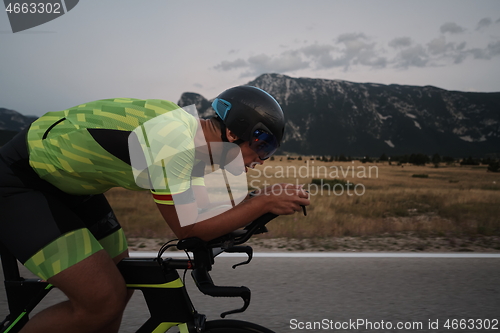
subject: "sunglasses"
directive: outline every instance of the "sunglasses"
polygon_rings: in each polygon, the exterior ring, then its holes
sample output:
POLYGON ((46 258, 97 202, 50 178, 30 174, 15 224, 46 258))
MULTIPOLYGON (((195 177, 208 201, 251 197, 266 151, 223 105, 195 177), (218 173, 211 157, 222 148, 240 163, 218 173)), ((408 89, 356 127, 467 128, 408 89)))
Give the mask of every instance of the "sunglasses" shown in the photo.
POLYGON ((252 150, 256 152, 261 160, 265 160, 272 156, 276 151, 278 147, 278 143, 274 135, 268 133, 262 130, 256 130, 252 133, 252 137, 249 143, 252 150))
MULTIPOLYGON (((252 136, 250 142, 250 148, 256 152, 261 160, 265 160, 274 154, 278 147, 278 143, 275 136, 263 130, 257 129, 252 132, 252 136)), ((216 98, 211 105, 220 118, 224 121, 229 111, 232 107, 231 103, 227 101, 222 99, 216 98)))

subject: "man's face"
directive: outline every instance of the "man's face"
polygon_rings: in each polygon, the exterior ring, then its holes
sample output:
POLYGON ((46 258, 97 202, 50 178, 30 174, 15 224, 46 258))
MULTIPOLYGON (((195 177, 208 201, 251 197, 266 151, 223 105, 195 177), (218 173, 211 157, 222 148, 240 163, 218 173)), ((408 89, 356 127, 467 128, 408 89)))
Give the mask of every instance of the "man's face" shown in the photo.
POLYGON ((256 164, 258 164, 262 165, 265 161, 261 160, 256 152, 250 148, 249 142, 245 142, 240 145, 245 167, 245 172, 247 172, 249 167, 253 169, 256 164))

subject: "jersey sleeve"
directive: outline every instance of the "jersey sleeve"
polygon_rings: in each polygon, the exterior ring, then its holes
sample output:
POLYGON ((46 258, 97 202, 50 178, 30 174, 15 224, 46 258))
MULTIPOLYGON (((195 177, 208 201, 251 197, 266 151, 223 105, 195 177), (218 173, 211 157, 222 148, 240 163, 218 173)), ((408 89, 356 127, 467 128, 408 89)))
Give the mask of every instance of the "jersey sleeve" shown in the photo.
POLYGON ((195 199, 193 191, 190 187, 189 189, 181 193, 173 194, 169 194, 159 191, 151 191, 155 203, 165 205, 175 205, 175 203, 180 204, 187 204, 195 202, 195 199))
MULTIPOLYGON (((164 190, 151 190, 154 202, 158 204, 173 205, 177 202, 179 204, 183 204, 195 202, 194 194, 191 187, 185 191, 178 193, 172 194, 171 192, 164 190)), ((191 186, 205 186, 204 171, 205 163, 199 160, 194 166, 191 173, 191 180, 190 182, 191 186)))
POLYGON ((131 163, 136 183, 141 187, 152 190, 159 195, 173 195, 185 192, 191 187, 191 176, 195 161, 195 148, 194 139, 197 128, 197 121, 180 108, 152 119, 135 129, 129 138, 129 146, 131 163))

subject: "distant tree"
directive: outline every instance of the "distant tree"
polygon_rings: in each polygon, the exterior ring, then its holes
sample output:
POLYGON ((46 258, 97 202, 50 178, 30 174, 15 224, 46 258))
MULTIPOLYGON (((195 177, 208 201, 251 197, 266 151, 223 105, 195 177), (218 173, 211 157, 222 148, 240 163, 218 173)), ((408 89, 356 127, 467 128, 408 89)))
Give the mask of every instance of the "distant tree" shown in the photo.
POLYGON ((456 161, 455 160, 453 157, 447 156, 445 156, 442 158, 443 162, 444 162, 448 164, 450 164, 456 161))
POLYGON ((484 158, 481 160, 481 164, 486 165, 488 165, 492 163, 493 162, 495 162, 495 160, 494 160, 490 157, 486 157, 488 158, 484 158))
POLYGON ((348 161, 348 160, 345 156, 344 154, 340 154, 338 158, 338 161, 343 162, 348 161))
POLYGON ((275 160, 275 157, 273 156, 271 156, 270 160, 273 161, 275 160))
POLYGON ((368 156, 366 156, 362 158, 361 161, 363 163, 368 163, 366 162, 371 163, 374 161, 368 156))
POLYGON ((296 159, 302 161, 302 156, 300 156, 296 159))
POLYGON ((496 161, 492 161, 488 166, 488 167, 487 171, 492 172, 500 172, 500 162, 496 161))
POLYGON ((422 154, 418 153, 420 154, 411 154, 409 158, 409 163, 416 165, 424 165, 430 161, 429 157, 426 155, 422 154))
POLYGON ((388 161, 388 156, 384 153, 380 156, 379 160, 382 161, 388 161))
POLYGON ((433 164, 439 164, 441 162, 441 158, 439 154, 437 153, 436 153, 432 156, 432 160, 431 160, 433 164))
POLYGON ((478 159, 472 158, 470 155, 468 158, 464 158, 460 163, 460 165, 480 165, 480 160, 478 159))

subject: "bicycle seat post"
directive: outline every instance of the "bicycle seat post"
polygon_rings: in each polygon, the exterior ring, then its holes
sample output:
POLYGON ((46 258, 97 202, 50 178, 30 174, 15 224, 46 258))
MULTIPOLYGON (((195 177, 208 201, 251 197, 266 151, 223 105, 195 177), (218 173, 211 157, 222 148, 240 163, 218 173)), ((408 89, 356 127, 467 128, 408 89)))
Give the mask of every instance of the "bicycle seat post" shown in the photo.
POLYGON ((22 280, 17 263, 17 259, 8 251, 2 243, 0 243, 0 258, 2 263, 2 267, 5 281, 17 281, 22 280))

